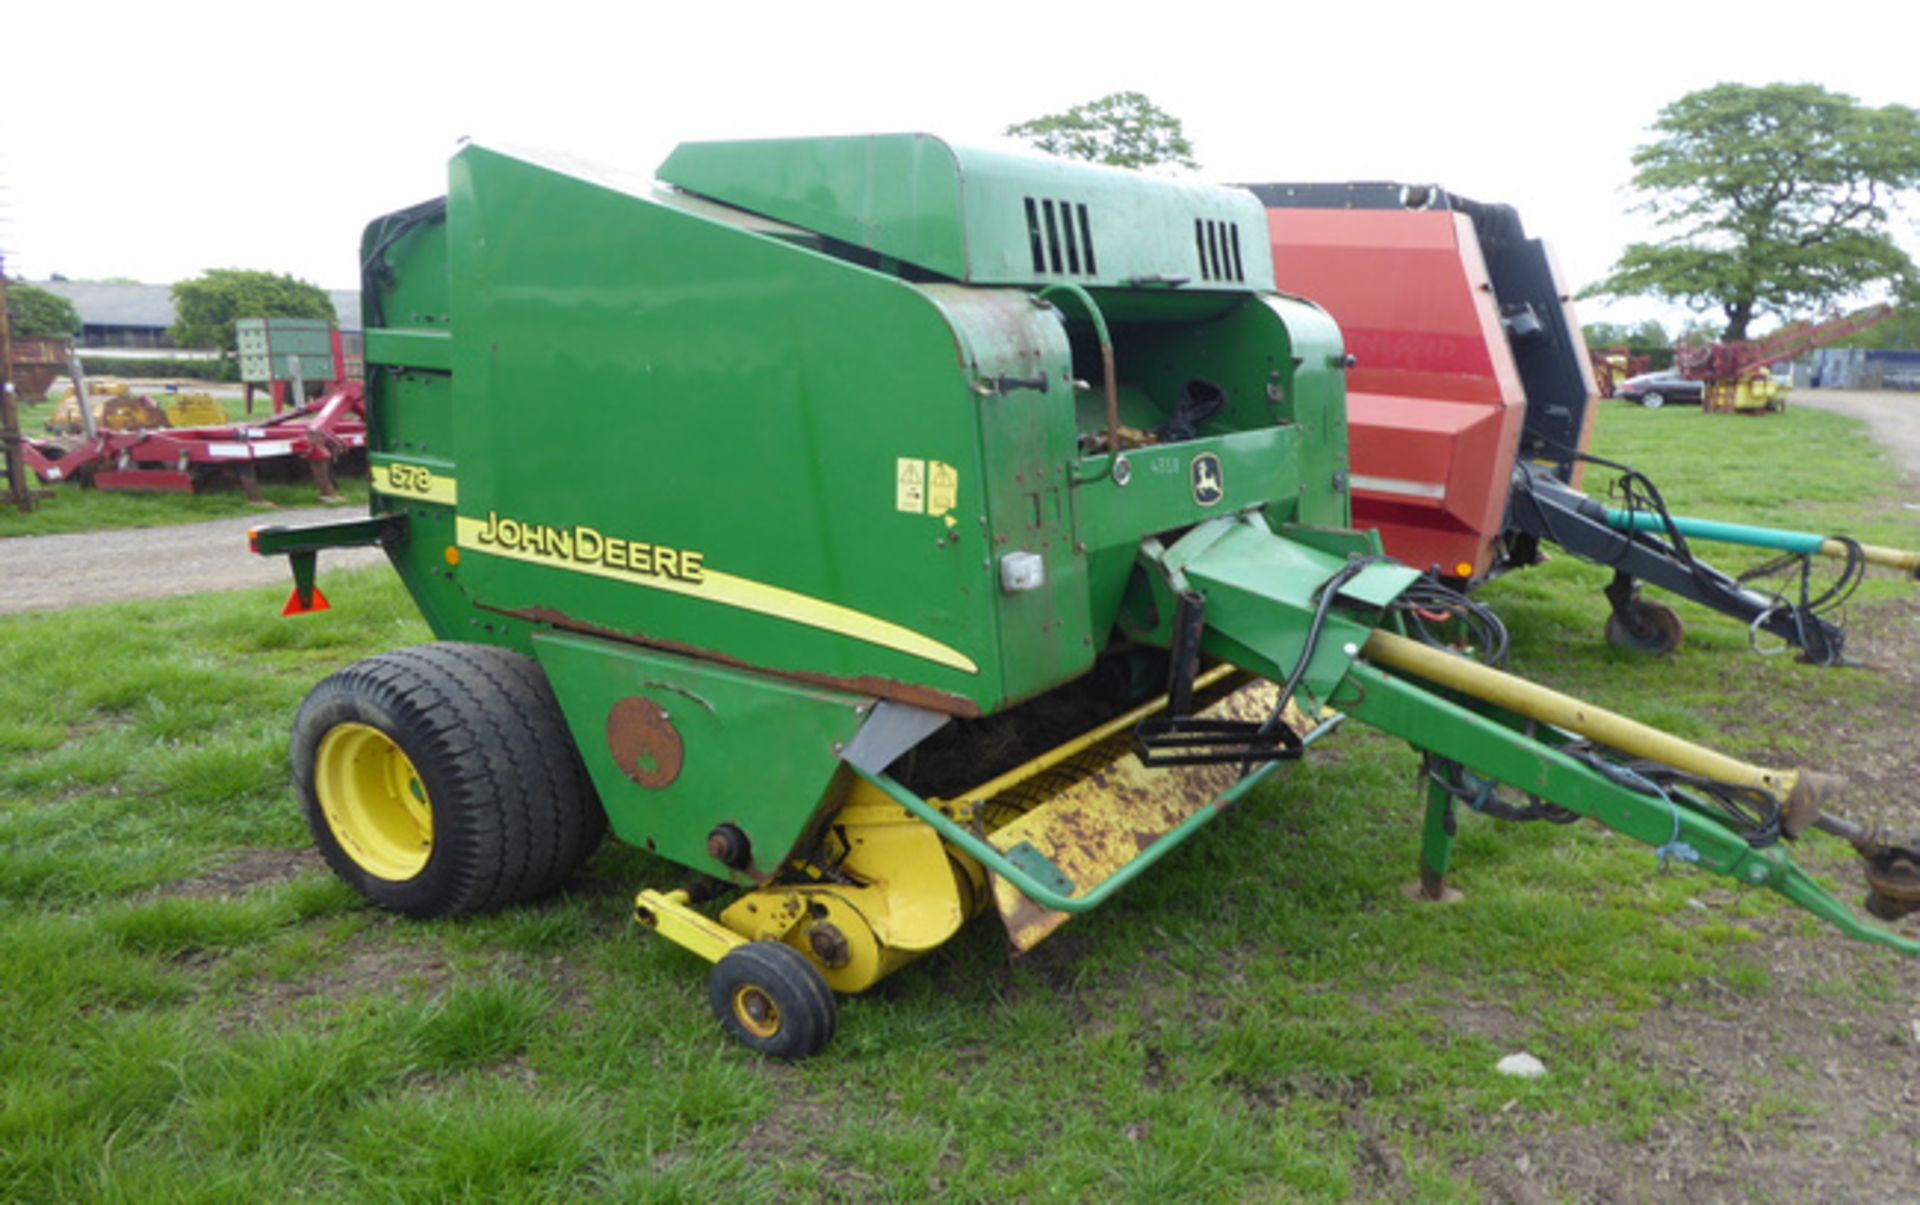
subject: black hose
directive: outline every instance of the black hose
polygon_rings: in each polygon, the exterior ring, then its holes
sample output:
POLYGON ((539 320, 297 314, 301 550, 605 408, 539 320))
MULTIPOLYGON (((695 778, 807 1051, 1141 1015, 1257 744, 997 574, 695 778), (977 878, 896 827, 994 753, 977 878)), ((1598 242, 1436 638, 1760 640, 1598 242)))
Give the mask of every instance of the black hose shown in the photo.
POLYGON ((377 218, 373 241, 361 263, 361 286, 364 329, 385 327, 383 292, 394 280, 392 267, 385 257, 388 250, 404 236, 421 226, 444 220, 447 212, 447 197, 441 196, 377 218))
POLYGON ((1491 608, 1442 583, 1429 574, 1413 583, 1394 601, 1393 608, 1403 619, 1410 634, 1424 643, 1441 648, 1452 647, 1430 630, 1428 617, 1437 615, 1462 624, 1469 632, 1469 643, 1478 649, 1480 662, 1495 667, 1505 667, 1511 641, 1505 625, 1491 608))
MULTIPOLYGON (((1269 738, 1284 720, 1284 711, 1296 692, 1314 656, 1325 622, 1340 588, 1374 564, 1383 562, 1384 558, 1369 556, 1356 556, 1320 587, 1315 609, 1301 654, 1283 687, 1276 703, 1269 716, 1258 729, 1257 736, 1262 739, 1269 738)), ((1253 764, 1250 760, 1242 764, 1241 774, 1249 773, 1253 764)))
POLYGON ((1670 796, 1680 796, 1697 808, 1717 810, 1732 829, 1741 834, 1751 848, 1764 848, 1778 842, 1783 835, 1781 801, 1761 788, 1719 782, 1656 763, 1641 761, 1612 762, 1594 746, 1582 742, 1564 746, 1562 751, 1611 781, 1643 795, 1664 792, 1670 796), (1650 793, 1648 785, 1659 789, 1650 793))

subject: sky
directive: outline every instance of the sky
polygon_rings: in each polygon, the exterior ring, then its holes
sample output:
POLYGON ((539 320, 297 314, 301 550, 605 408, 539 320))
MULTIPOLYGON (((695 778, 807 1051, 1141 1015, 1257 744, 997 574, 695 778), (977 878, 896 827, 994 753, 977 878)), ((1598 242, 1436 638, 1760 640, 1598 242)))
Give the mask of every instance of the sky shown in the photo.
MULTIPOLYGON (((1602 277, 1626 243, 1656 236, 1628 190, 1632 154, 1665 102, 1720 81, 1818 83, 1871 104, 1920 104, 1920 10, 1909 0, 1847 4, 1843 22, 1818 19, 1807 5, 1613 2, 1607 5, 1189 1, 1169 6, 1018 3, 680 3, 380 4, 269 5, 107 0, 76 23, 69 5, 16 6, 5 22, 9 54, 8 102, 0 112, 0 243, 11 279, 122 277, 163 284, 221 266, 283 271, 329 288, 356 288, 358 234, 370 218, 445 191, 445 161, 462 140, 546 149, 646 174, 681 140, 925 130, 964 145, 997 145, 1006 126, 1120 90, 1139 90, 1184 123, 1207 181, 1394 180, 1437 183, 1468 198, 1516 205, 1531 234, 1547 238, 1575 288, 1602 277)), ((1685 317, 1651 301, 1581 302, 1584 321, 1685 317)), ((1920 252, 1920 203, 1897 223, 1902 242, 1920 252)))

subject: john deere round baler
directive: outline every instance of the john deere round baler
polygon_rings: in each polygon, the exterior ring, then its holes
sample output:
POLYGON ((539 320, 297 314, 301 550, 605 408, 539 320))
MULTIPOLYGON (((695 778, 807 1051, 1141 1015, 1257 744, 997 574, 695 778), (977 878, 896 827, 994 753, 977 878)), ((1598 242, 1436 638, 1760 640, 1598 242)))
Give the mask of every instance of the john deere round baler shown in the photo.
POLYGON ((639 892, 636 918, 713 963, 709 1000, 725 1029, 755 1050, 789 1058, 816 1052, 834 1032, 836 993, 861 992, 994 907, 1019 952, 1108 897, 1348 717, 1394 732, 1428 753, 1422 895, 1441 897, 1458 803, 1510 819, 1590 817, 1709 870, 1780 891, 1853 935, 1919 953, 1920 945, 1849 913, 1793 864, 1784 844, 1815 825, 1848 837, 1867 858, 1871 908, 1889 919, 1920 904, 1917 851, 1826 815, 1827 777, 1743 764, 1529 684, 1452 651, 1459 643, 1497 654, 1505 638, 1491 614, 1380 554, 1376 536, 1350 530, 1342 344, 1323 311, 1275 292, 1262 208, 1250 195, 901 136, 683 145, 645 186, 467 146, 452 161, 448 197, 374 221, 363 243, 373 513, 365 520, 254 532, 256 550, 293 558, 293 612, 316 608, 315 553, 333 545, 383 544, 441 643, 367 659, 316 686, 294 724, 294 774, 315 840, 333 868, 376 904, 426 918, 499 908, 555 889, 611 832, 692 872, 678 889, 639 892), (1501 803, 1498 783, 1535 799, 1501 803))

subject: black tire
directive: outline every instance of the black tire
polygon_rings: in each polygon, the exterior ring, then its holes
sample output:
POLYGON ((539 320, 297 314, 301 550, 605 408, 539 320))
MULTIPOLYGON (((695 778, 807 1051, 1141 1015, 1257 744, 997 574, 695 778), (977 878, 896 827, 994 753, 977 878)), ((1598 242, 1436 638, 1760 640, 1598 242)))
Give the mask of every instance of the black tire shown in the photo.
POLYGON ((607 823, 543 671, 524 655, 488 646, 438 643, 371 657, 329 676, 310 691, 294 723, 291 752, 295 783, 309 829, 324 858, 338 876, 379 907, 420 918, 468 916, 544 896, 565 882, 599 846, 607 823), (417 820, 418 848, 409 848, 385 823, 356 823, 369 815, 417 820), (413 794, 360 791, 373 761, 388 769, 371 776, 389 787, 396 766, 413 794), (340 809, 353 800, 370 800, 357 815, 340 809))
POLYGON ((1666 399, 1662 393, 1656 391, 1643 394, 1639 400, 1642 407, 1649 409, 1658 409, 1663 407, 1666 399))
POLYGON ((784 1060, 800 1060, 821 1051, 831 1039, 837 1026, 837 1004, 821 973, 798 951, 780 942, 758 941, 733 948, 716 963, 709 977, 708 994, 712 1012, 730 1036, 760 1054, 784 1060))
POLYGON ((1659 656, 1678 650, 1684 640, 1684 623, 1673 609, 1662 604, 1635 599, 1629 604, 1625 619, 1617 612, 1609 615, 1605 627, 1606 641, 1615 647, 1659 656))

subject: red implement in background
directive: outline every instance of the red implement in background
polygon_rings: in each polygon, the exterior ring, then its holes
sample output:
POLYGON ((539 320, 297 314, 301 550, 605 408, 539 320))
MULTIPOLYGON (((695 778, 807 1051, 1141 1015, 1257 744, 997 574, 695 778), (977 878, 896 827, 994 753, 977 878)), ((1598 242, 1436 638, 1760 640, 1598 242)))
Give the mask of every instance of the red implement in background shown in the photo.
POLYGON ((1676 349, 1675 368, 1682 377, 1707 383, 1702 407, 1709 413, 1749 412, 1784 408, 1784 394, 1770 390, 1769 367, 1835 342, 1896 316, 1891 305, 1875 304, 1846 315, 1838 315, 1819 322, 1795 322, 1758 339, 1676 349))
POLYGON ((259 501, 258 470, 270 464, 304 461, 323 500, 338 500, 331 466, 341 455, 365 449, 366 441, 364 395, 360 381, 338 381, 317 402, 260 423, 177 429, 169 428, 123 432, 104 431, 75 445, 53 440, 24 440, 22 449, 28 466, 46 483, 76 479, 106 490, 192 493, 199 484, 228 473, 252 500, 259 501))
POLYGON ((1355 363, 1347 375, 1353 522, 1380 531, 1388 553, 1402 562, 1455 578, 1477 578, 1490 571, 1498 552, 1527 402, 1471 219, 1463 212, 1270 207, 1268 215, 1278 286, 1323 305, 1338 322, 1355 363))
POLYGON ((263 422, 184 428, 158 427, 126 431, 98 431, 79 442, 52 439, 23 441, 24 460, 44 482, 77 481, 94 488, 114 491, 194 493, 201 486, 231 478, 256 505, 266 503, 260 489, 260 473, 304 461, 322 501, 340 502, 333 467, 345 455, 364 452, 367 441, 363 382, 349 378, 340 332, 332 331, 332 379, 320 399, 283 412, 281 393, 275 392, 275 417, 263 422))

